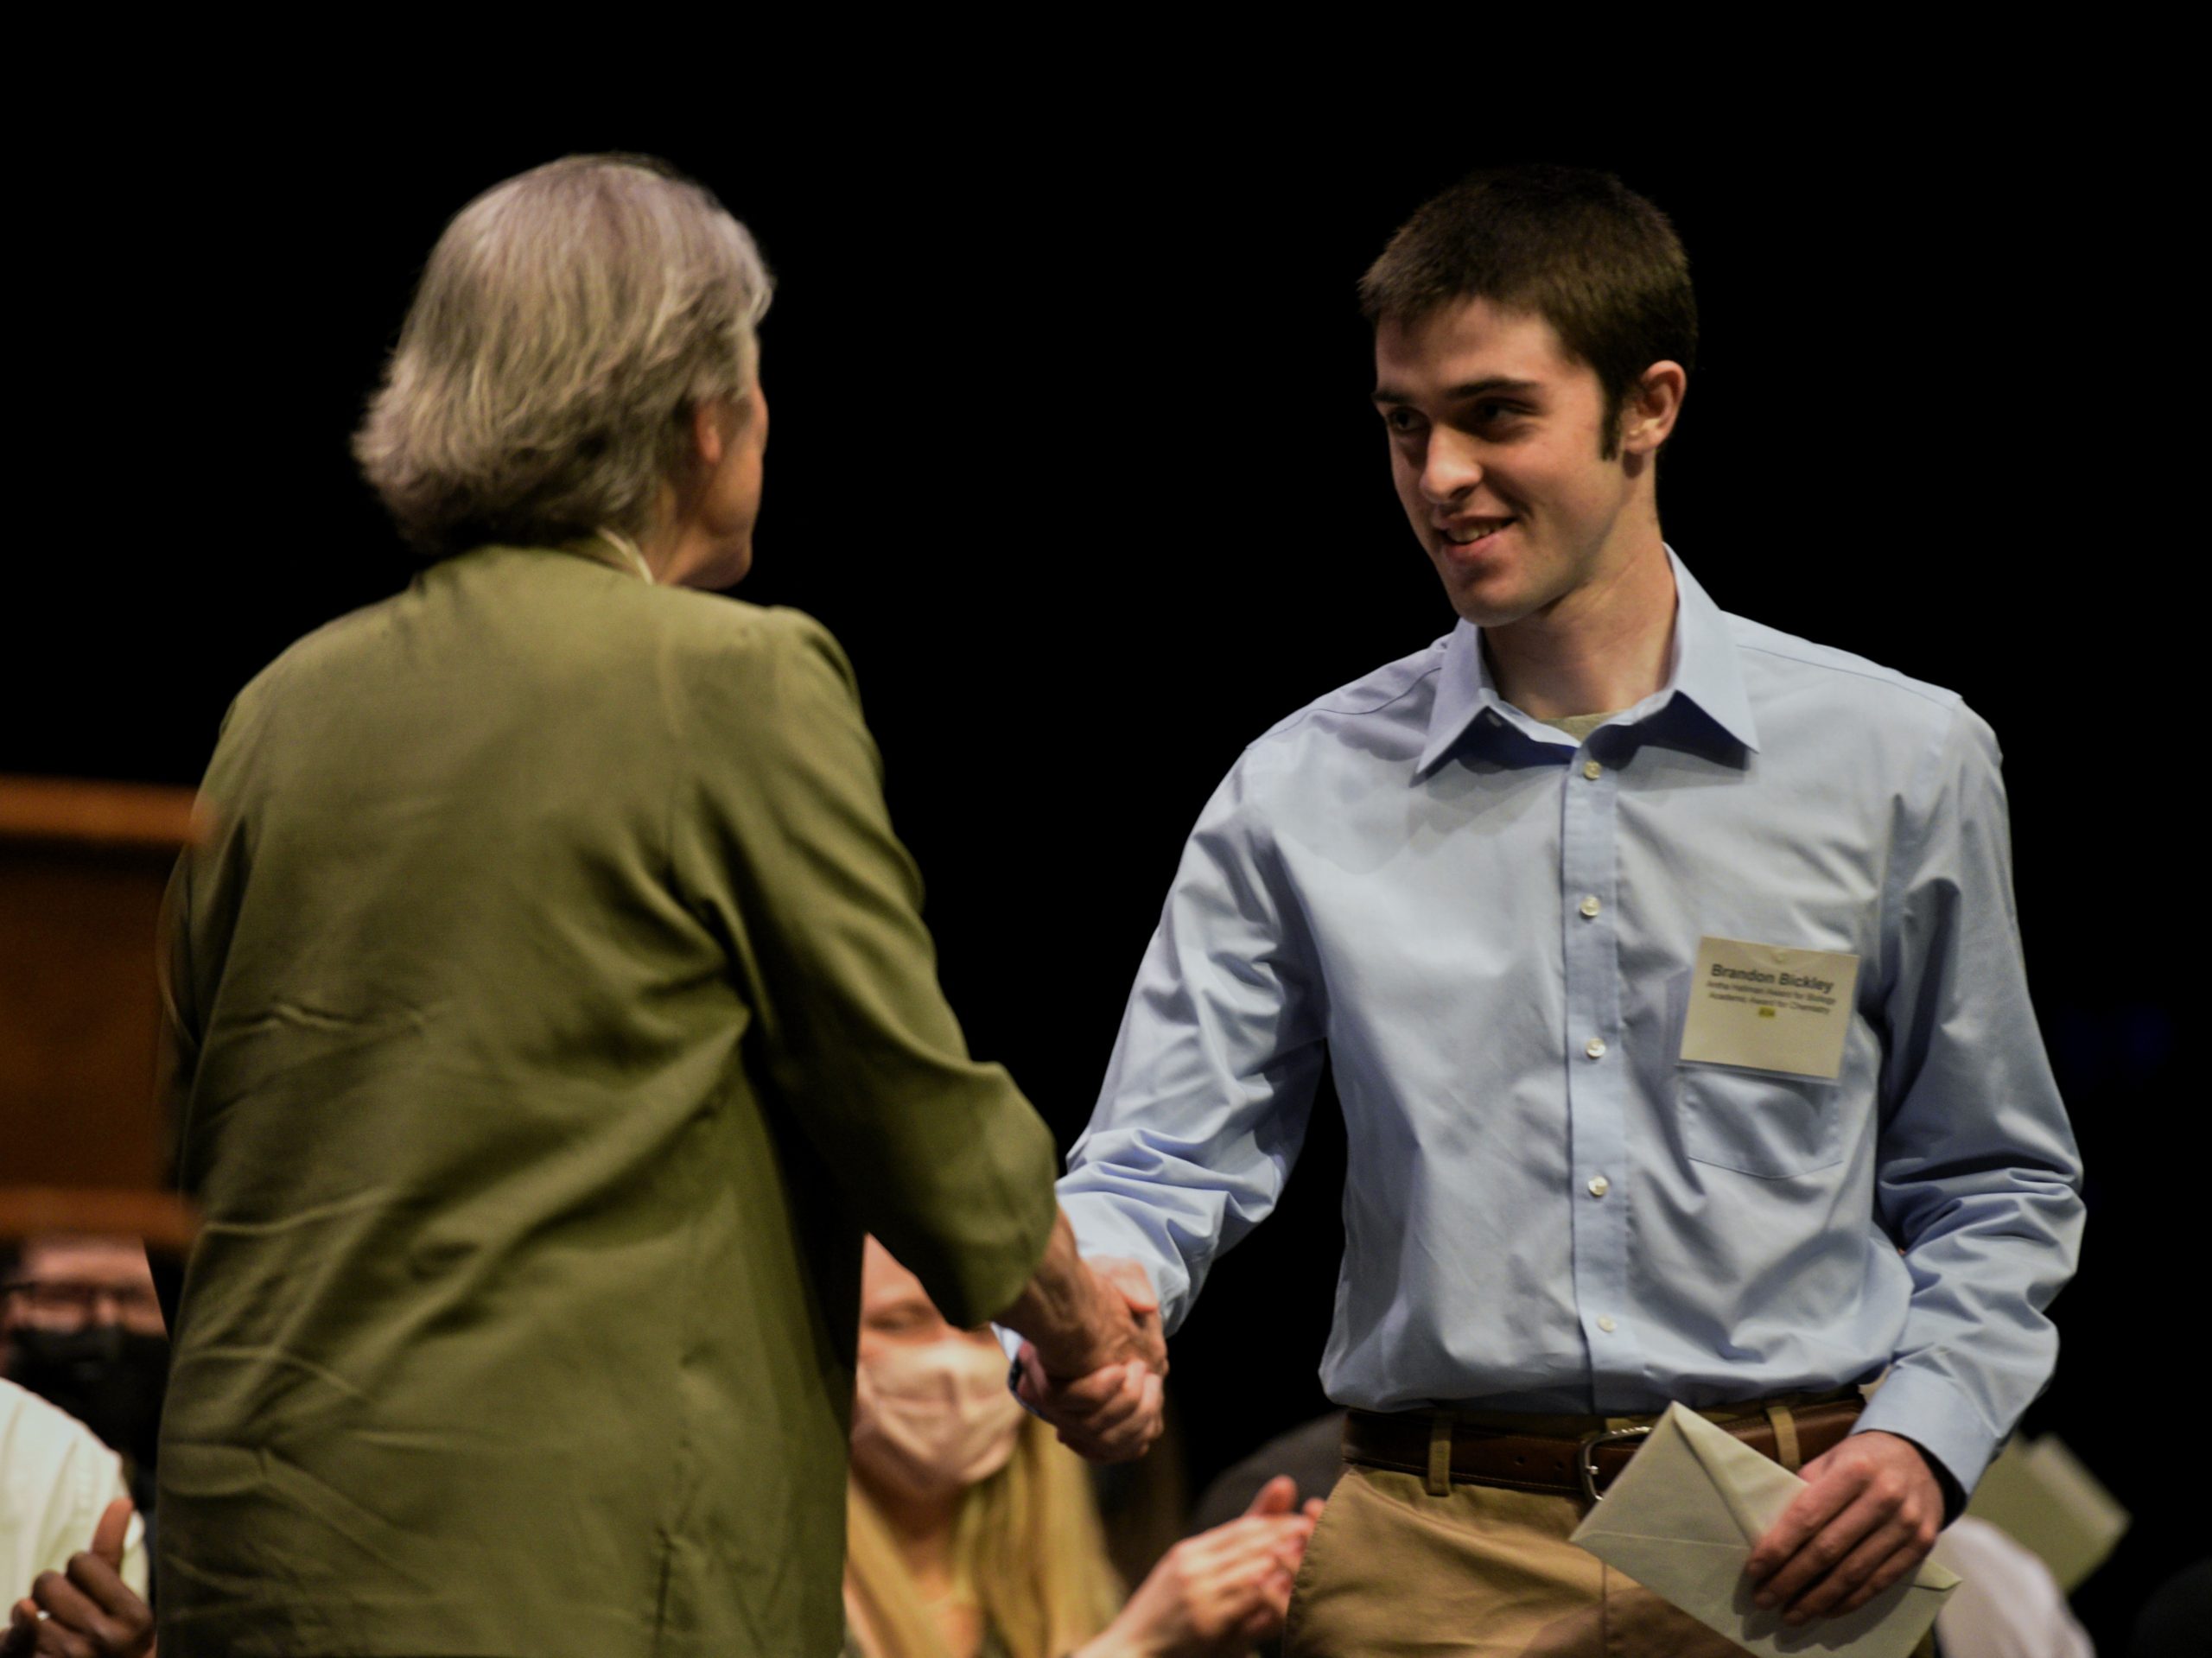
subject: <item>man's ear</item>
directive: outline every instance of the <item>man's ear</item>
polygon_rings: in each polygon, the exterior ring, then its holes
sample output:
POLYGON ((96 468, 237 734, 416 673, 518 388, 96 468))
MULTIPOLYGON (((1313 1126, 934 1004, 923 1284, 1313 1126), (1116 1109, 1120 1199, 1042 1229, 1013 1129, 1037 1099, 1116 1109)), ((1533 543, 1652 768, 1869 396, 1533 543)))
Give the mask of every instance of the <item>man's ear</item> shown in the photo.
POLYGON ((1648 454, 1656 451, 1670 435, 1680 415, 1687 388, 1687 372, 1679 363, 1666 359, 1648 366, 1624 401, 1620 448, 1626 454, 1648 454))
POLYGON ((702 471, 709 473, 720 467, 736 424, 733 410, 724 399, 703 397, 692 403, 690 415, 695 455, 702 471))

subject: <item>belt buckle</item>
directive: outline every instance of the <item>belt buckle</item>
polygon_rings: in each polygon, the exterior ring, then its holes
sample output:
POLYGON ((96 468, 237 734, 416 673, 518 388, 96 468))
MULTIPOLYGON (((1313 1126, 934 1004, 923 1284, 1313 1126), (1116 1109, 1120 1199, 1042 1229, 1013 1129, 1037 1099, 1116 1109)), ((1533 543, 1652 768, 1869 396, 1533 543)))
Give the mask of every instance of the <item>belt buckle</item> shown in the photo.
POLYGON ((1576 1463, 1576 1470, 1584 1496, 1593 1504, 1603 1502, 1605 1496, 1596 1489, 1597 1471, 1594 1464, 1594 1452, 1601 1446, 1641 1439, 1652 1433, 1655 1424, 1598 1432, 1583 1437, 1579 1445, 1576 1463))

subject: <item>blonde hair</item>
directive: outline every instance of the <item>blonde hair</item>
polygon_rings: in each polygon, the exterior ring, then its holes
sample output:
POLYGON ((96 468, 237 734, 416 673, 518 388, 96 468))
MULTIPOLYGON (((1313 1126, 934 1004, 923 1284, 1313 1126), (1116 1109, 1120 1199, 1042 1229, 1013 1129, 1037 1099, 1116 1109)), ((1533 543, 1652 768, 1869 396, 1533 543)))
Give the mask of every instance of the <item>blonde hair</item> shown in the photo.
POLYGON ((497 184, 461 210, 435 245, 384 378, 353 441, 356 459, 408 540, 432 558, 488 541, 558 543, 608 527, 637 537, 646 534, 664 485, 682 485, 693 464, 689 416, 700 401, 727 397, 747 411, 758 368, 755 327, 768 304, 772 283, 751 236, 708 190, 650 156, 575 155, 497 184))
MULTIPOLYGON (((1007 1467, 966 1492, 956 1528, 955 1583, 972 1601, 1012 1658, 1056 1658, 1096 1636, 1112 1620, 1123 1590, 1109 1563, 1088 1475, 1080 1460, 1057 1443, 1051 1427, 1035 1418, 1025 1418, 1007 1467)), ((897 1547, 889 1527, 855 1480, 849 1480, 846 1586, 866 1626, 855 1632, 868 1658, 950 1658, 897 1547)))

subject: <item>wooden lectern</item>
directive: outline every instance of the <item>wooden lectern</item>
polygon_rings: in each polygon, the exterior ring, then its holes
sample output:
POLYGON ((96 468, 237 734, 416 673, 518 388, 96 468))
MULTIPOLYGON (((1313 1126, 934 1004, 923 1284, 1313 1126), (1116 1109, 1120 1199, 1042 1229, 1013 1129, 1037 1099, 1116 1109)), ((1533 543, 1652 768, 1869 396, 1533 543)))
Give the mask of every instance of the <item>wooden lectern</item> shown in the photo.
POLYGON ((189 1207, 168 1189, 157 969, 162 896, 175 858, 194 833, 190 791, 142 785, 0 777, 0 1238, 54 1230, 140 1236, 159 1250, 181 1252, 192 1233, 189 1207))

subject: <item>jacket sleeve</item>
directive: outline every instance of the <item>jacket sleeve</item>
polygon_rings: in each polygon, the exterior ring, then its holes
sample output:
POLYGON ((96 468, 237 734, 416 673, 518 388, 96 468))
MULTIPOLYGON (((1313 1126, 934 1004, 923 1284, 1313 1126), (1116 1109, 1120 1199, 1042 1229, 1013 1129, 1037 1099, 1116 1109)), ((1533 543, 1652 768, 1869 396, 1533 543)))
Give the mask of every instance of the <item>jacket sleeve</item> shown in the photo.
POLYGON ((2074 1270, 2082 1220, 2078 1153, 2033 1015, 2012 890, 2007 812, 1993 734, 1972 711, 1958 707, 1907 803, 1895 846, 1885 905, 1885 1043, 1876 1198, 1878 1217, 1901 1249, 1913 1283, 1910 1308, 1892 1369, 1859 1425, 1913 1439, 1970 1492, 1995 1450, 2051 1375, 2058 1335, 2044 1310, 2074 1270))
POLYGON ((756 1022, 747 1037, 770 1095, 833 1170, 849 1213, 918 1276, 948 1320, 971 1326, 1001 1311, 1019 1294, 1041 1258, 1055 1216, 1052 1134, 1001 1067, 973 1061, 939 985, 915 866, 889 827, 878 753, 863 721, 850 665, 826 629, 795 611, 757 612, 724 649, 686 671, 688 777, 696 795, 676 803, 670 841, 679 885, 723 933, 756 1022))

